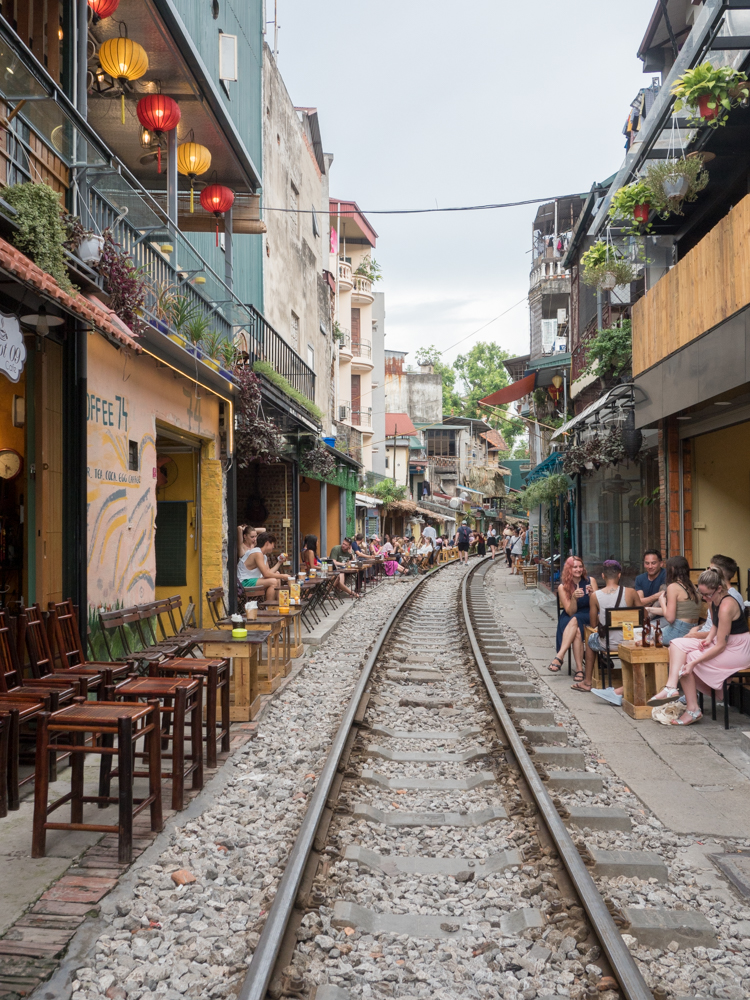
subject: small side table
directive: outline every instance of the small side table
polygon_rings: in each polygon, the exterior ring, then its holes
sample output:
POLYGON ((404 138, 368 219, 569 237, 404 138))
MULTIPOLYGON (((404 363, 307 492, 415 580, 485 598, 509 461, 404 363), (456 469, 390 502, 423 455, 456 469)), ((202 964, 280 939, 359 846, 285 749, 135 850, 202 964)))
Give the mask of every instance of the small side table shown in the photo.
POLYGON ((624 693, 622 707, 626 713, 636 720, 648 719, 652 718, 652 709, 646 702, 652 697, 666 685, 669 668, 669 652, 667 647, 656 648, 652 645, 648 647, 637 646, 634 640, 620 642, 617 648, 618 655, 621 663, 624 693))
POLYGON ((252 721, 257 715, 261 707, 261 694, 258 675, 258 650, 263 644, 267 643, 271 635, 270 631, 249 631, 245 639, 234 639, 225 628, 198 630, 193 636, 196 643, 200 645, 206 658, 229 658, 232 664, 232 683, 230 687, 230 721, 252 721))

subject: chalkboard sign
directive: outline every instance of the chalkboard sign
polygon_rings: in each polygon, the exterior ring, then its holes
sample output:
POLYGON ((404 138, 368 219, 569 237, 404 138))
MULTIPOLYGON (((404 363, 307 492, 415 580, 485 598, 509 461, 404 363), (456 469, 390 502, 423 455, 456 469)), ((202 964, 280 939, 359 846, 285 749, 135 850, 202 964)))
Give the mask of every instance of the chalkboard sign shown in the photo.
POLYGON ((188 501, 158 501, 155 525, 155 544, 156 578, 155 582, 157 587, 186 587, 186 559, 188 516, 188 501))

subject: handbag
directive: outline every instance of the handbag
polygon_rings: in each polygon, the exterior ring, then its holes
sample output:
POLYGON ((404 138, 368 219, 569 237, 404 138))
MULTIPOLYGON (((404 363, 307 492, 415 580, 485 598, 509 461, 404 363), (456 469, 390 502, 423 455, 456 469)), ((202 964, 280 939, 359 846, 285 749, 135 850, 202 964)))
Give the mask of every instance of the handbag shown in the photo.
MULTIPOLYGON (((599 622, 597 624, 597 629, 599 637, 603 640, 607 637, 607 625, 599 622)), ((612 610, 618 610, 623 595, 624 587, 620 584, 616 602, 612 610)))

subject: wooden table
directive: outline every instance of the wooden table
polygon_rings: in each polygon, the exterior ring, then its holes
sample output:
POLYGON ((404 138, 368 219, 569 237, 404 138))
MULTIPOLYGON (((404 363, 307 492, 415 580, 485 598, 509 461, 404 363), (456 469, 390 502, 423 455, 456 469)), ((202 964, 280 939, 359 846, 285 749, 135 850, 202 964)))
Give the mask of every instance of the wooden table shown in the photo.
POLYGON ((230 721, 250 721, 255 718, 261 708, 261 693, 258 674, 258 649, 268 642, 272 631, 248 631, 247 638, 235 639, 222 628, 201 630, 194 634, 195 641, 203 647, 204 656, 209 659, 227 658, 231 660, 230 697, 230 721))
POLYGON ((216 623, 219 628, 230 629, 236 627, 245 628, 250 632, 254 632, 270 630, 271 634, 267 640, 265 657, 261 647, 258 663, 258 674, 261 693, 268 694, 276 690, 281 682, 291 671, 290 616, 275 609, 264 609, 257 612, 256 618, 247 620, 243 618, 242 624, 238 626, 229 618, 223 618, 216 623))
POLYGON ((620 642, 616 650, 621 661, 624 693, 622 707, 627 714, 638 720, 652 718, 652 709, 646 702, 666 685, 669 666, 669 652, 667 647, 656 648, 652 645, 645 648, 636 644, 634 640, 620 642))

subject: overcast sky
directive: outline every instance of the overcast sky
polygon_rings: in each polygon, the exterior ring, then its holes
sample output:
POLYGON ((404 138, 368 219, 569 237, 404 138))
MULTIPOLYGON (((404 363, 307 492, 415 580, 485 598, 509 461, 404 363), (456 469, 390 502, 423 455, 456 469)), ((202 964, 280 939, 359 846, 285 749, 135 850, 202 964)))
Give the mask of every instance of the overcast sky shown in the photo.
MULTIPOLYGON (((583 192, 618 169, 624 155, 622 128, 638 88, 651 83, 635 54, 657 0, 536 0, 511 3, 506 0, 382 0, 375 4, 354 0, 278 0, 279 66, 295 105, 318 107, 324 148, 335 156, 331 172, 331 196, 356 200, 363 210, 484 204, 583 192)), ((513 354, 528 353, 528 314, 526 306, 532 225, 536 206, 511 209, 423 216, 368 216, 379 236, 375 255, 385 274, 379 289, 386 293, 386 348, 412 351, 432 343, 443 351, 521 300, 521 305, 444 356, 450 361, 480 339, 494 340, 513 354)), ((267 16, 273 18, 273 0, 267 0, 267 16)))

